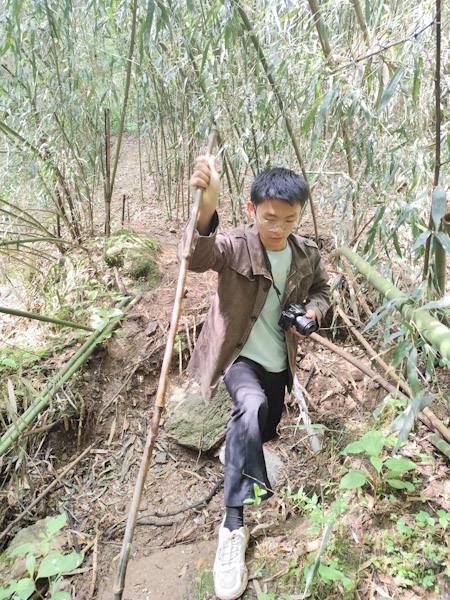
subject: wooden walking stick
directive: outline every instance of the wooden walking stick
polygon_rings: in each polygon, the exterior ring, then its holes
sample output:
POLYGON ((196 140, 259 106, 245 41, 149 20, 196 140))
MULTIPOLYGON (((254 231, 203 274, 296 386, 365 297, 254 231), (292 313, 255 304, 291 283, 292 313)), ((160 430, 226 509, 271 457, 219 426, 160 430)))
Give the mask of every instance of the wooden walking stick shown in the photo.
MULTIPOLYGON (((114 600, 121 600, 124 587, 125 577, 139 506, 144 485, 157 435, 161 417, 165 404, 165 396, 168 380, 168 375, 171 363, 173 349, 180 315, 186 277, 192 250, 192 244, 203 192, 203 188, 197 188, 191 217, 186 234, 186 241, 184 246, 172 316, 158 387, 150 430, 148 434, 131 504, 123 541, 114 588, 114 600)), ((206 155, 209 157, 212 153, 217 135, 217 128, 212 128, 209 138, 206 155)))

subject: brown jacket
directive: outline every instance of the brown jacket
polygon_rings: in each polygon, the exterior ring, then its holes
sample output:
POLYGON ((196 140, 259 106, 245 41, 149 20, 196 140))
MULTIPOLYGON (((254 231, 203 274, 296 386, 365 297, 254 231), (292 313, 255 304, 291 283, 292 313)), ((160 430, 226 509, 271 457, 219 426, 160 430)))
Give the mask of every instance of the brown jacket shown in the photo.
MULTIPOLYGON (((271 278, 265 264, 262 246, 256 227, 252 225, 244 225, 232 230, 217 233, 218 219, 216 212, 211 225, 212 233, 208 236, 201 236, 195 230, 192 254, 189 269, 198 273, 211 269, 219 273, 218 287, 202 330, 194 349, 188 368, 189 374, 200 384, 204 398, 208 402, 214 394, 224 374, 239 355, 264 305, 271 285, 271 278)), ((319 323, 326 312, 329 304, 329 294, 328 275, 322 263, 317 245, 308 239, 292 234, 287 238, 292 248, 292 262, 283 300, 283 308, 292 303, 306 303, 306 308, 314 310, 319 323)), ((296 366, 296 355, 298 338, 288 330, 286 336, 289 370, 289 390, 291 388, 296 366)), ((179 256, 181 256, 184 243, 184 237, 179 246, 179 256)))

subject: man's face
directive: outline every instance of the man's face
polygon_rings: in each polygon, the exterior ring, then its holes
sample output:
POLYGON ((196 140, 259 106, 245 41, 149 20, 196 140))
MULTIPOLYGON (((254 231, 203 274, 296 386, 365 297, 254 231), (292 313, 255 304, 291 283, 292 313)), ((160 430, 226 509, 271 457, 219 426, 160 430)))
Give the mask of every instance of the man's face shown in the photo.
POLYGON ((247 205, 250 213, 253 217, 261 240, 267 251, 280 251, 286 249, 287 239, 292 230, 297 224, 301 209, 300 204, 290 205, 286 202, 278 199, 264 201, 255 208, 251 201, 248 201, 247 205))

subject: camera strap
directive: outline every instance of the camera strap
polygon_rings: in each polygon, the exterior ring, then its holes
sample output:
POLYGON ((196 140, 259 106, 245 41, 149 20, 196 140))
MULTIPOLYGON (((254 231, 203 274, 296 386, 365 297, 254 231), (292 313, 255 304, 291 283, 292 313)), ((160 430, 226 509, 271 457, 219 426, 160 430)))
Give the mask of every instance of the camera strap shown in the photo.
POLYGON ((264 246, 262 245, 263 252, 266 269, 268 270, 273 286, 278 298, 281 307, 283 307, 282 302, 281 294, 275 282, 269 257, 268 258, 267 252, 264 246))

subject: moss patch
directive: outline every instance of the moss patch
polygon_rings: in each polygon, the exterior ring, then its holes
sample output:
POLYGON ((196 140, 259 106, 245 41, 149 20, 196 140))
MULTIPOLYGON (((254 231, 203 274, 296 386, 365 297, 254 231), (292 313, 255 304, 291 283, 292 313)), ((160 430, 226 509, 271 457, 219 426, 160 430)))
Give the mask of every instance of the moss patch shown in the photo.
POLYGON ((160 245, 152 238, 148 235, 137 233, 131 230, 121 229, 111 235, 105 243, 103 256, 106 263, 111 267, 115 266, 120 267, 124 275, 127 275, 133 279, 144 283, 151 288, 159 282, 161 275, 156 264, 156 258, 161 249, 160 245))

